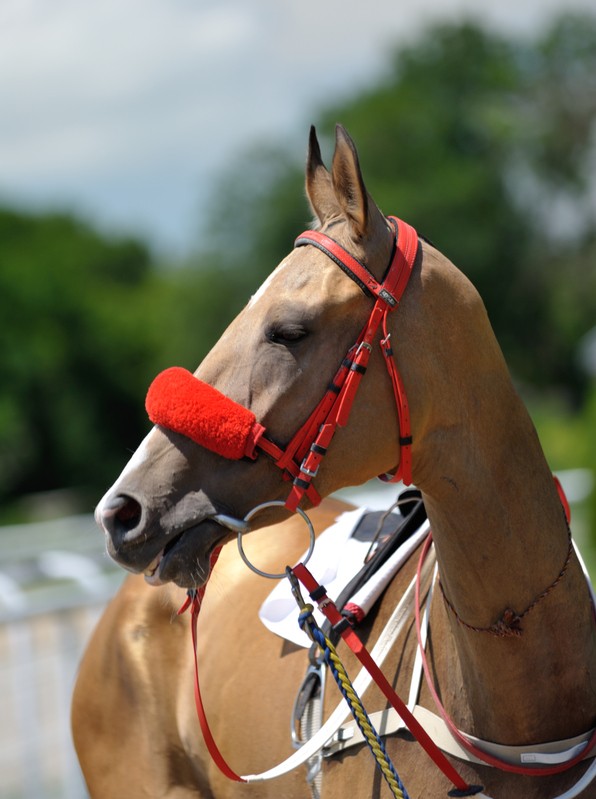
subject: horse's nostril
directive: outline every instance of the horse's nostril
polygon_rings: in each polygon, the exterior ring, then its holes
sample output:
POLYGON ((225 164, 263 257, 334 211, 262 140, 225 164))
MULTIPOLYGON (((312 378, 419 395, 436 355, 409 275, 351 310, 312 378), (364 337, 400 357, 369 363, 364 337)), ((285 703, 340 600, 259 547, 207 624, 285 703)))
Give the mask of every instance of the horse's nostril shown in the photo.
POLYGON ((125 534, 139 526, 142 518, 142 507, 138 501, 131 497, 126 495, 117 495, 104 504, 98 511, 97 516, 97 520, 104 530, 112 536, 118 537, 125 534))
POLYGON ((121 526, 123 528, 127 531, 131 530, 138 526, 142 513, 142 509, 139 503, 131 497, 123 497, 126 501, 116 513, 115 517, 121 526))

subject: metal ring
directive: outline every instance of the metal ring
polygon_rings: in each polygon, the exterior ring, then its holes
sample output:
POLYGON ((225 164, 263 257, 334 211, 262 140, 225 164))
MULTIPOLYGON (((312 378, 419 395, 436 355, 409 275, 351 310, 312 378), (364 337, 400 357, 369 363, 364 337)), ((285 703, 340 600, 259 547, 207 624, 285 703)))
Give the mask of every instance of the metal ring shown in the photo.
MULTIPOLYGON (((241 557, 244 562, 252 571, 261 576, 270 579, 281 579, 286 577, 286 572, 278 573, 271 573, 263 571, 252 564, 247 557, 244 551, 242 541, 243 535, 250 530, 238 531, 237 541, 239 552, 241 557)), ((313 554, 315 542, 315 533, 312 523, 306 513, 300 508, 296 508, 296 512, 303 518, 309 530, 310 541, 308 550, 306 555, 302 562, 306 564, 313 554)), ((272 500, 258 505, 246 514, 244 521, 249 522, 257 513, 266 508, 276 506, 285 506, 285 501, 281 500, 272 500)))

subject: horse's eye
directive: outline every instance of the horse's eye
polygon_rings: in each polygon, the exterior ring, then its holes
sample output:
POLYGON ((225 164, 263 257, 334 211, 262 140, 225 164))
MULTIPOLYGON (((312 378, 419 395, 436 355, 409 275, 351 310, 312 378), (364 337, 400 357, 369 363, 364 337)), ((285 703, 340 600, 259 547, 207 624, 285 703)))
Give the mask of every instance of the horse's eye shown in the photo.
POLYGON ((307 336, 307 331, 301 325, 289 324, 287 325, 274 327, 269 329, 266 334, 267 338, 270 342, 286 346, 296 345, 307 336))

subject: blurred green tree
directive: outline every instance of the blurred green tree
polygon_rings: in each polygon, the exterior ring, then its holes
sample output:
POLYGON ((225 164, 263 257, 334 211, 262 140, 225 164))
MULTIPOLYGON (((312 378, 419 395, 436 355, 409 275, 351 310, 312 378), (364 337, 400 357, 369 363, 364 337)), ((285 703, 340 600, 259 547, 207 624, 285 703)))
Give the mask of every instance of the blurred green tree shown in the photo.
POLYGON ((3 209, 0 218, 0 498, 67 486, 98 486, 110 480, 121 461, 117 453, 137 445, 143 421, 140 387, 145 385, 156 348, 150 321, 146 318, 142 292, 148 292, 152 267, 148 249, 133 239, 104 239, 84 223, 64 215, 31 215, 3 209))

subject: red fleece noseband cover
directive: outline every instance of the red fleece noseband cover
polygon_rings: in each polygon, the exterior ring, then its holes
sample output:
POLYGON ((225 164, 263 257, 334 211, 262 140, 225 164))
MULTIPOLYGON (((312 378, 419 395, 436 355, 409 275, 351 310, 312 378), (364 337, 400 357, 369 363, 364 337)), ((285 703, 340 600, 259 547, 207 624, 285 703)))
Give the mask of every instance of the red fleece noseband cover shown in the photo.
POLYGON ((245 456, 256 458, 255 445, 265 429, 256 420, 254 413, 235 402, 211 386, 201 381, 186 369, 179 367, 171 367, 157 375, 148 390, 145 406, 149 417, 152 422, 188 437, 200 445, 226 458, 237 460, 245 456))

